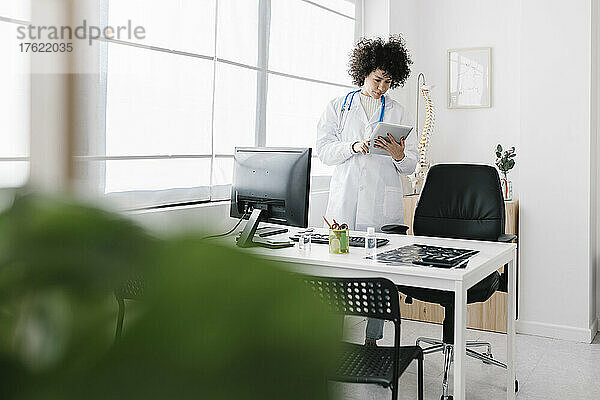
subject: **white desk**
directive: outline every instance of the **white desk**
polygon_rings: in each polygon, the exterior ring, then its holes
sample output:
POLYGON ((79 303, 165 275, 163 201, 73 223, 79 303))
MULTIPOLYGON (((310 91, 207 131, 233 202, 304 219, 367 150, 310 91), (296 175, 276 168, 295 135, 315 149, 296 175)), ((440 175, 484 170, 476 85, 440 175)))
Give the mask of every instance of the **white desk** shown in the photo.
MULTIPOLYGON (((399 285, 422 287, 455 292, 454 399, 465 400, 465 359, 466 355, 465 344, 467 297, 467 290, 506 263, 509 269, 507 327, 507 400, 515 399, 515 363, 514 359, 515 337, 515 286, 516 245, 511 243, 501 243, 413 236, 377 234, 391 241, 379 251, 384 251, 411 244, 419 244, 479 250, 478 254, 471 258, 465 269, 445 269, 411 265, 401 265, 393 266, 364 259, 364 249, 351 246, 349 255, 329 255, 327 245, 312 244, 311 252, 301 252, 295 247, 275 250, 255 247, 252 251, 268 259, 287 263, 290 269, 307 274, 336 277, 384 277, 399 285)), ((273 237, 286 237, 292 232, 273 237)), ((317 230, 317 233, 325 233, 325 230, 317 230)), ((365 232, 356 232, 357 237, 365 232)))

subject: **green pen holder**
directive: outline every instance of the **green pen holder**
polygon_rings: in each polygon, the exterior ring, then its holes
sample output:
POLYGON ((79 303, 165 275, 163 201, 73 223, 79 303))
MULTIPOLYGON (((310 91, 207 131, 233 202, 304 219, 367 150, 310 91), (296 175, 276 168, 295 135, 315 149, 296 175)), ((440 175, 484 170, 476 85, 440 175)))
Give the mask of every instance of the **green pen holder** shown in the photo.
POLYGON ((349 253, 349 229, 329 229, 329 254, 345 254, 349 253))

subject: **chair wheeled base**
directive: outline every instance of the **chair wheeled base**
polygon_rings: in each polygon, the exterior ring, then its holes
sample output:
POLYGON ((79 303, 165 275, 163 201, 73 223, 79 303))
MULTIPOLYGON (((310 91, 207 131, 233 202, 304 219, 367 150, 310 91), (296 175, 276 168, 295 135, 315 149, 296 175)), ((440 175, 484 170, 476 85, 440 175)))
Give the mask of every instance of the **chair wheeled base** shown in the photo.
MULTIPOLYGON (((443 352, 444 356, 444 367, 442 385, 442 393, 441 400, 452 400, 454 396, 448 395, 448 379, 450 366, 453 361, 454 345, 452 344, 445 344, 443 341, 431 338, 419 337, 416 341, 416 345, 419 346, 423 343, 430 345, 430 346, 423 349, 423 355, 439 352, 443 352)), ((487 342, 475 341, 466 341, 466 355, 479 360, 486 364, 494 365, 502 368, 507 369, 507 365, 493 358, 493 355, 491 351, 491 344, 487 342), (472 348, 484 347, 486 348, 484 353, 480 353, 472 350, 472 348)), ((518 381, 515 380, 515 392, 518 392, 518 381)))

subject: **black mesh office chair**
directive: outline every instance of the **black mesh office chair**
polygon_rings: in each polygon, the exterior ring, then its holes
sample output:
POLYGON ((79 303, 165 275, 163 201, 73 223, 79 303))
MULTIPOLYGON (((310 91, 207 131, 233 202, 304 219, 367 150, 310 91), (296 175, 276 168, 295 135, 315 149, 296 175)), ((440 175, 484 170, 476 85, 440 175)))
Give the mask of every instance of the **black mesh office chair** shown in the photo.
POLYGON ((342 342, 336 364, 337 368, 330 380, 355 383, 375 383, 392 389, 392 400, 398 399, 398 379, 414 359, 418 361, 418 399, 423 400, 423 352, 419 346, 400 346, 400 316, 399 299, 396 286, 389 280, 382 278, 333 278, 311 277, 301 277, 320 300, 334 313, 345 315, 354 315, 389 320, 393 321, 395 328, 394 347, 374 346, 342 342))
POLYGON ((118 311, 115 334, 114 343, 118 342, 122 334, 123 323, 125 311, 125 300, 138 300, 142 297, 144 289, 143 280, 140 278, 128 280, 124 285, 115 291, 115 295, 118 305, 118 311))
MULTIPOLYGON (((505 210, 498 173, 493 167, 484 165, 448 164, 440 164, 432 167, 429 171, 415 211, 413 229, 414 235, 507 242, 514 240, 517 236, 504 234, 505 222, 505 210)), ((444 369, 442 387, 442 400, 453 399, 448 394, 448 373, 453 357, 454 333, 454 293, 424 288, 406 287, 397 288, 407 296, 407 303, 412 298, 442 305, 445 311, 442 340, 423 338, 417 339, 417 345, 424 343, 431 345, 424 349, 424 355, 442 350, 444 354, 444 369)), ((467 303, 484 302, 490 298, 496 290, 507 290, 501 283, 508 280, 495 271, 467 291, 467 303)), ((467 342, 467 355, 506 369, 506 365, 494 359, 491 352, 491 344, 484 342, 467 342), (485 353, 476 352, 471 348, 485 347, 485 353)), ((503 275, 508 273, 506 265, 503 275)))

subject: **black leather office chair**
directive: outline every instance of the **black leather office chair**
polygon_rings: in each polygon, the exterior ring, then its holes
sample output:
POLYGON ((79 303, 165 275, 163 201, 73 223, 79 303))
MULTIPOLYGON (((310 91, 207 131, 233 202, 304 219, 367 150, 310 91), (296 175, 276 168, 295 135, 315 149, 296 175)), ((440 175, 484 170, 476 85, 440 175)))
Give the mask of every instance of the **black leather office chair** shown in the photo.
POLYGON ((330 278, 307 276, 302 276, 303 281, 324 304, 333 313, 344 315, 353 315, 377 318, 393 321, 395 328, 394 347, 372 346, 343 342, 339 348, 337 359, 336 370, 329 379, 336 381, 358 383, 373 383, 388 387, 392 390, 392 400, 398 400, 398 379, 414 359, 418 361, 418 379, 417 396, 419 400, 423 400, 423 352, 419 346, 400 346, 400 316, 399 299, 394 283, 384 278, 330 278))
MULTIPOLYGON (((415 211, 413 229, 415 235, 465 239, 509 242, 516 239, 516 235, 504 235, 505 209, 498 172, 492 167, 484 165, 450 164, 439 164, 430 168, 415 211)), ((410 287, 397 288, 407 296, 407 303, 412 298, 442 305, 445 311, 442 340, 423 338, 417 339, 417 345, 425 343, 431 346, 424 349, 424 355, 442 350, 444 354, 444 369, 442 387, 442 400, 453 399, 448 394, 448 373, 453 357, 454 333, 454 293, 430 289, 410 287)), ((508 281, 495 271, 467 291, 467 300, 468 304, 487 301, 497 289, 501 288, 501 282, 508 281)), ((485 363, 507 368, 505 364, 494 359, 491 352, 491 344, 484 342, 471 342, 467 341, 467 355, 481 360, 485 363), (486 347, 486 353, 475 352, 472 347, 486 347)), ((506 265, 503 275, 508 273, 506 265)))

